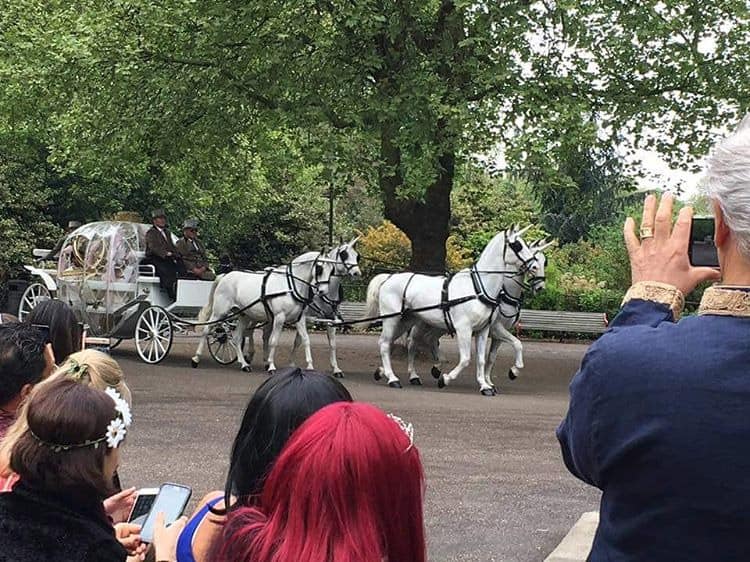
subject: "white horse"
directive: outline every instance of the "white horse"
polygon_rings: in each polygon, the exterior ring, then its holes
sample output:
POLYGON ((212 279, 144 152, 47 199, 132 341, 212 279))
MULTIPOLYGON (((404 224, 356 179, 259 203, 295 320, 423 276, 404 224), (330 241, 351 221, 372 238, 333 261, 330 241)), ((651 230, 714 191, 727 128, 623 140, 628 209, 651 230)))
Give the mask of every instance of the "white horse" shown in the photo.
MULTIPOLYGON (((448 332, 456 332, 460 361, 450 373, 439 376, 438 384, 441 388, 455 380, 470 362, 472 337, 476 334, 477 369, 476 378, 483 394, 492 392, 492 385, 485 380, 486 343, 495 310, 500 302, 505 278, 509 273, 526 272, 536 267, 534 253, 520 237, 529 227, 521 229, 515 228, 498 234, 489 243, 471 268, 462 270, 450 278, 407 273, 376 277, 369 284, 367 297, 368 309, 367 316, 382 316, 382 330, 379 342, 382 364, 374 374, 377 381, 385 374, 389 387, 402 388, 392 369, 390 355, 392 342, 412 328, 416 322, 448 332)), ((422 384, 417 376, 409 379, 412 384, 422 384)))
MULTIPOLYGON (((345 276, 357 277, 361 276, 361 270, 359 266, 359 255, 354 247, 359 237, 357 237, 348 243, 335 248, 328 253, 327 257, 333 264, 333 269, 328 279, 319 280, 316 286, 317 290, 312 302, 305 313, 306 317, 338 321, 343 321, 337 309, 342 299, 341 278, 345 276)), ((326 330, 330 353, 330 362, 333 376, 342 379, 344 375, 337 362, 336 326, 332 323, 327 323, 326 330)), ((292 354, 293 356, 303 339, 298 331, 293 345, 292 354)))
MULTIPOLYGON (((491 387, 491 391, 481 391, 486 395, 495 395, 497 391, 491 376, 500 345, 504 342, 510 342, 515 352, 515 361, 508 373, 509 380, 515 380, 524 366, 523 359, 523 347, 521 341, 510 332, 517 324, 520 314, 524 291, 529 290, 533 295, 545 288, 545 277, 546 257, 542 252, 554 243, 541 240, 532 243, 529 247, 534 253, 534 262, 523 272, 507 274, 503 283, 503 293, 493 319, 489 334, 491 341, 489 355, 486 366, 485 379, 491 387)), ((410 332, 407 340, 408 358, 408 370, 411 382, 419 380, 415 367, 415 358, 417 349, 421 344, 429 347, 432 356, 433 364, 431 372, 434 378, 439 379, 443 360, 439 345, 439 339, 447 331, 417 323, 410 332)))
MULTIPOLYGON (((334 265, 319 252, 308 252, 294 259, 291 264, 268 269, 262 272, 250 272, 234 271, 218 278, 212 287, 208 303, 201 313, 202 318, 207 316, 210 322, 218 321, 240 311, 234 318, 237 326, 233 332, 233 342, 242 371, 250 372, 251 368, 241 351, 246 329, 252 330, 259 324, 268 322, 270 326, 267 361, 269 372, 275 372, 275 353, 283 327, 289 322, 295 325, 304 345, 307 368, 313 369, 312 357, 304 312, 314 295, 314 287, 319 279, 329 277, 334 265)), ((193 367, 197 367, 207 341, 210 325, 205 325, 197 351, 191 361, 193 367)))

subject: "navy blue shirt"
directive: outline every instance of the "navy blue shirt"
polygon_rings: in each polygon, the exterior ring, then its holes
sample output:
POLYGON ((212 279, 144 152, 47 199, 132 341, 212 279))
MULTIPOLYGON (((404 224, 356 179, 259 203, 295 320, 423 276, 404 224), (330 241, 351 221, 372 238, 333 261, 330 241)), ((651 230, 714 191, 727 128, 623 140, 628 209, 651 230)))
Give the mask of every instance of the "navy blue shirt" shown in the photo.
POLYGON ((571 384, 569 412, 557 430, 565 465, 575 476, 602 490, 599 525, 590 557, 590 561, 750 561, 750 318, 708 315, 688 317, 675 324, 668 306, 636 299, 627 303, 611 325, 611 329, 591 346, 571 384))

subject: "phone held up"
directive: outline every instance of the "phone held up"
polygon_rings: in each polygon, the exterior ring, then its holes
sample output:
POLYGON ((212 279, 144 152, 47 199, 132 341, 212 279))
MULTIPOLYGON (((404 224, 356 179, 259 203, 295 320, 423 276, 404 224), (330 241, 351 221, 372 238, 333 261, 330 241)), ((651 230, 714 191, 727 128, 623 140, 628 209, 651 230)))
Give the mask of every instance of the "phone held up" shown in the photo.
POLYGON ((694 266, 719 268, 718 252, 714 240, 714 218, 710 217, 694 217, 692 221, 689 247, 688 251, 690 264, 694 266))
POLYGON ((192 491, 190 487, 171 483, 165 483, 159 489, 158 493, 155 497, 142 526, 140 534, 143 541, 147 543, 153 542, 154 527, 158 513, 163 513, 165 518, 164 523, 168 526, 175 522, 182 514, 189 501, 192 491))

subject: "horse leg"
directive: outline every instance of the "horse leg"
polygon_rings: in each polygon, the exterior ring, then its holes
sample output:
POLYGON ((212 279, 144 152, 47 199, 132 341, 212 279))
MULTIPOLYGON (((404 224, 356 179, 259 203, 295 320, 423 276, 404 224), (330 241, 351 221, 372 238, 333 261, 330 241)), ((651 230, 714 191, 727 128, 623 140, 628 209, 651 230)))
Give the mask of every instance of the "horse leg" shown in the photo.
POLYGON ((297 334, 301 339, 304 347, 306 365, 306 369, 310 370, 314 369, 311 351, 310 338, 307 330, 305 314, 303 314, 296 324, 297 334))
POLYGON ((485 379, 486 351, 487 340, 489 332, 489 326, 477 333, 475 340, 476 342, 476 355, 477 359, 476 370, 476 378, 480 388, 480 392, 486 396, 491 396, 497 393, 485 379))
POLYGON ((422 384, 421 380, 415 369, 415 359, 417 348, 417 343, 420 337, 420 324, 415 324, 413 328, 407 333, 407 348, 408 366, 409 380, 410 384, 421 386, 422 384))
POLYGON ((430 343, 430 348, 433 365, 431 371, 432 376, 437 379, 442 374, 441 367, 444 360, 440 346, 440 336, 438 333, 434 333, 430 343))
POLYGON ((237 320, 235 329, 233 335, 233 342, 237 356, 237 360, 240 364, 240 367, 243 372, 251 372, 251 366, 245 359, 242 349, 242 343, 245 336, 245 331, 250 322, 246 317, 240 316, 237 320))
POLYGON ((485 381, 490 385, 493 390, 497 391, 491 377, 492 373, 497 357, 500 346, 503 340, 500 338, 493 335, 491 339, 488 359, 485 371, 485 381))
POLYGON ((268 360, 268 370, 269 374, 274 374, 276 370, 274 359, 275 359, 275 354, 286 319, 284 313, 278 313, 273 318, 273 324, 268 342, 269 351, 268 360))
POLYGON ((245 334, 247 337, 247 353, 242 354, 245 356, 245 360, 251 365, 253 364, 253 359, 255 356, 255 325, 251 326, 253 327, 249 327, 245 330, 245 334))
POLYGON ((262 330, 262 339, 263 353, 264 369, 268 371, 269 359, 268 361, 269 353, 269 340, 271 333, 273 325, 270 320, 263 325, 262 330))
MULTIPOLYGON (((202 333, 200 337, 199 344, 195 354, 191 359, 191 364, 192 368, 197 368, 200 361, 201 355, 203 354, 205 346, 207 345, 207 339, 209 331, 211 327, 210 325, 206 325, 202 327, 202 333)), ((213 315, 210 321, 214 320, 213 315)))
POLYGON ((302 342, 302 338, 298 328, 295 331, 295 337, 292 348, 290 366, 296 366, 295 358, 297 350, 302 342))
POLYGON ((383 322, 379 344, 382 366, 377 369, 374 374, 375 380, 379 380, 384 375, 386 376, 388 385, 393 388, 402 388, 401 384, 393 371, 390 356, 392 342, 400 336, 405 330, 403 323, 399 318, 386 318, 383 322))
POLYGON ((523 355, 523 346, 521 341, 515 336, 509 332, 507 339, 510 343, 515 351, 515 364, 510 369, 508 373, 509 380, 515 380, 520 375, 520 371, 524 368, 523 355))
POLYGON ((438 379, 438 387, 442 388, 457 378, 458 375, 469 365, 471 356, 472 333, 471 328, 457 329, 456 336, 459 352, 459 363, 446 375, 440 375, 438 379))
POLYGON ((337 362, 336 328, 329 324, 326 328, 326 333, 329 345, 330 353, 330 360, 333 376, 337 378, 344 378, 344 374, 340 368, 337 362))

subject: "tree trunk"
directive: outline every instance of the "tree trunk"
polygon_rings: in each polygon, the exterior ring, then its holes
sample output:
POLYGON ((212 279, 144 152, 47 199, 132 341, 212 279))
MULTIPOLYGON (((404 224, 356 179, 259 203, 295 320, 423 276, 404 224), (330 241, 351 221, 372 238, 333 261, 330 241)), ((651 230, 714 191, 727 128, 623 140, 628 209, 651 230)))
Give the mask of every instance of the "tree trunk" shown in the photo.
POLYGON ((423 200, 402 199, 397 196, 397 192, 403 181, 400 171, 400 150, 391 141, 392 137, 387 129, 383 129, 381 137, 381 155, 387 166, 388 174, 381 174, 380 181, 384 205, 385 216, 407 235, 411 242, 412 251, 409 269, 416 272, 443 274, 446 270, 446 243, 449 233, 451 213, 450 198, 454 178, 455 156, 452 152, 444 154, 439 158, 440 167, 439 176, 433 185, 429 186, 423 200))

